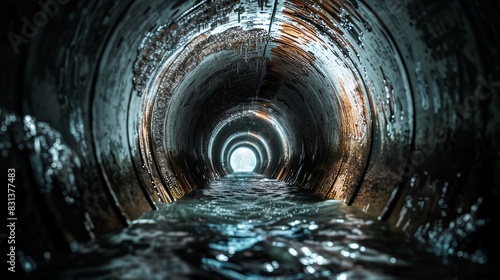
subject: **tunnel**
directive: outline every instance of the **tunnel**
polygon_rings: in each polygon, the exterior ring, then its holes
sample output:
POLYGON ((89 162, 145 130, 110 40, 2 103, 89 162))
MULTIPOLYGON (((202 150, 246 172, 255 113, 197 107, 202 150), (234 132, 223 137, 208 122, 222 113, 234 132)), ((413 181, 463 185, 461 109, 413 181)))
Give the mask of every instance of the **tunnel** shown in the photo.
MULTIPOLYGON (((164 204, 176 203, 192 192, 240 171, 258 175, 358 209, 399 229, 420 242, 434 248, 436 255, 456 257, 492 271, 499 260, 496 233, 500 195, 500 64, 500 5, 498 1, 392 0, 283 0, 93 1, 45 0, 37 1, 6 1, 2 10, 2 98, 0 102, 0 147, 2 172, 16 188, 15 199, 5 191, 6 208, 15 205, 15 213, 7 212, 7 221, 15 216, 15 257, 17 272, 29 277, 59 252, 74 252, 84 243, 131 226, 145 212, 156 211, 164 204)), ((7 232, 1 240, 8 255, 7 232)))

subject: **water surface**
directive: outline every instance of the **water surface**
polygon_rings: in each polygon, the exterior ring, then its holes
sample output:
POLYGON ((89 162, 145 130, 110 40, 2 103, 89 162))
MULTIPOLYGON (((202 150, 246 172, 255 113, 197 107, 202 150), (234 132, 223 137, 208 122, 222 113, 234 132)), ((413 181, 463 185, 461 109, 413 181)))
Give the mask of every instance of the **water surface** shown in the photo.
POLYGON ((460 279, 471 276, 474 270, 465 269, 459 274, 455 265, 432 254, 426 248, 398 230, 356 208, 347 206, 343 202, 327 199, 301 191, 295 187, 251 173, 236 173, 214 182, 204 189, 197 190, 172 204, 161 204, 158 211, 145 213, 129 227, 118 233, 109 235, 81 247, 76 255, 55 258, 53 267, 45 270, 53 272, 60 270, 59 279, 420 279, 424 277, 434 279, 460 279))

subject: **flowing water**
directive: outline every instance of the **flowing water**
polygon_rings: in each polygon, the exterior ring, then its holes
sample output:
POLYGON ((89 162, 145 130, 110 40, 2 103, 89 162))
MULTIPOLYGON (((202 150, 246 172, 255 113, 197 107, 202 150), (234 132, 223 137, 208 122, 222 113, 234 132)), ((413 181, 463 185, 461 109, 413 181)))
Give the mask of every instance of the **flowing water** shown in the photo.
POLYGON ((58 274, 59 279, 420 279, 424 278, 437 279, 466 279, 474 274, 474 266, 463 266, 460 272, 453 260, 436 257, 428 249, 390 225, 340 201, 330 200, 302 191, 295 187, 251 173, 236 173, 213 182, 206 188, 197 190, 172 204, 159 204, 159 210, 145 213, 129 227, 118 233, 109 235, 81 247, 76 254, 68 256, 54 256, 53 263, 41 269, 41 274, 58 274))

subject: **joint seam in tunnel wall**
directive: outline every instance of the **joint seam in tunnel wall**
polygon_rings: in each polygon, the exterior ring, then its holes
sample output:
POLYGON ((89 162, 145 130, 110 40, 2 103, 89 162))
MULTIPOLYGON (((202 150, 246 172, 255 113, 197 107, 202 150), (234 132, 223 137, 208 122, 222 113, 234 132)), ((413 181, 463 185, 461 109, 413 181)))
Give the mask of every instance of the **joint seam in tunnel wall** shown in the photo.
MULTIPOLYGON (((416 111, 416 102, 413 90, 413 88, 409 79, 410 76, 408 67, 403 59, 403 55, 399 46, 393 35, 389 31, 386 34, 396 52, 399 59, 399 63, 402 70, 404 80, 407 87, 407 94, 411 96, 411 104, 413 116, 412 117, 412 128, 410 150, 409 148, 408 155, 415 149, 417 123, 417 119, 414 115, 416 111)), ((404 184, 401 177, 401 179, 394 188, 396 190, 392 192, 388 205, 378 215, 381 220, 386 221, 393 212, 395 206, 400 197, 404 184)), ((395 9, 390 14, 403 12, 403 8, 401 1, 390 1, 390 7, 395 9), (394 2, 398 3, 394 6, 394 2)), ((389 30, 385 23, 367 2, 365 5, 377 19, 384 30, 389 30)), ((361 184, 356 190, 355 194, 351 198, 349 205, 353 203, 361 187, 361 184)), ((370 160, 368 160, 368 163, 362 178, 365 176, 370 160)), ((370 107, 374 109, 374 105, 372 101, 370 107)), ((383 72, 382 67, 380 70, 383 72)), ((374 121, 373 117, 371 121, 374 121)))
MULTIPOLYGON (((106 186, 106 194, 110 196, 113 202, 112 206, 115 210, 119 219, 126 225, 130 225, 130 217, 127 216, 124 210, 107 177, 106 172, 103 168, 103 165, 100 165, 100 170, 99 174, 106 186)), ((134 1, 129 1, 122 11, 113 24, 112 28, 110 30, 115 30, 132 5, 134 1)), ((96 140, 93 127, 94 123, 93 114, 89 114, 89 123, 91 136, 96 143, 96 140)), ((99 76, 100 64, 96 68, 94 75, 92 79, 92 87, 90 88, 96 89, 96 84, 99 76)), ((153 207, 154 207, 149 194, 145 190, 144 186, 139 181, 138 183, 148 199, 153 207)), ((108 43, 103 44, 108 45, 114 33, 108 32, 104 41, 108 43)), ((102 160, 98 152, 97 146, 93 155, 99 163, 102 160)), ((95 94, 92 94, 89 99, 89 108, 93 108, 95 94)), ((101 48, 97 56, 99 58, 98 61, 102 61, 105 49, 101 48)), ((134 168, 137 177, 138 175, 137 170, 134 168)), ((131 98, 129 96, 129 102, 131 102, 131 98)))

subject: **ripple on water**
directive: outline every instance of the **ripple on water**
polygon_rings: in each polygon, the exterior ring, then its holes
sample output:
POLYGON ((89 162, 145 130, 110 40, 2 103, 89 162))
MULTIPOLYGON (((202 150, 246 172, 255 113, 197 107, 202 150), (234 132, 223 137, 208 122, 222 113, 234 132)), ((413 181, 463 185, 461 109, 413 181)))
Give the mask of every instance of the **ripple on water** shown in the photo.
POLYGON ((197 279, 201 278, 222 279, 307 279, 311 278, 340 279, 392 279, 416 279, 430 274, 441 278, 452 277, 456 271, 398 230, 356 208, 350 207, 338 201, 324 199, 316 195, 301 192, 295 187, 254 174, 234 174, 216 181, 206 188, 195 191, 174 203, 160 205, 159 210, 145 213, 129 227, 118 233, 104 237, 82 247, 66 265, 60 264, 62 278, 133 279, 197 279), (79 264, 77 269, 69 264, 75 262, 79 264))

